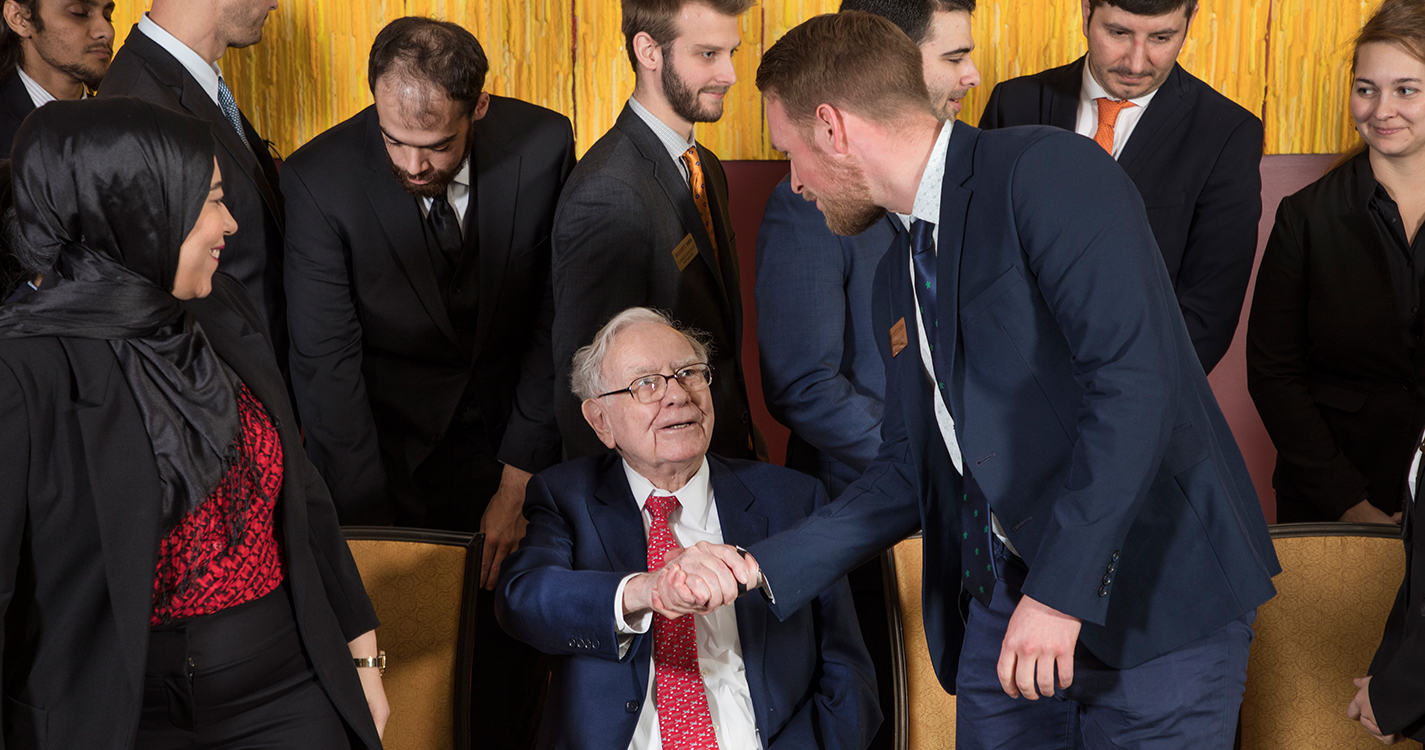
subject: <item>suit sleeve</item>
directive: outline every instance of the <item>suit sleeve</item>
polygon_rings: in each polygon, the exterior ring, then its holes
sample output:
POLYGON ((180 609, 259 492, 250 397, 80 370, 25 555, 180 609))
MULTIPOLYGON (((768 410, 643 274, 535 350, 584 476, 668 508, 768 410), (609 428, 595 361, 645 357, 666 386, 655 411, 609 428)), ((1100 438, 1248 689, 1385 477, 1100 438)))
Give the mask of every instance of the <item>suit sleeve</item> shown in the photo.
POLYGON ((844 355, 847 318, 846 271, 842 241, 827 228, 820 211, 792 191, 785 181, 772 190, 758 235, 756 259, 757 332, 764 394, 771 414, 809 444, 861 473, 873 459, 880 444, 879 429, 883 409, 881 400, 860 392, 840 370, 844 355))
MULTIPOLYGON (((553 355, 551 336, 554 316, 553 290, 547 272, 551 240, 546 239, 544 246, 537 251, 545 256, 544 296, 539 309, 538 318, 532 329, 532 340, 522 362, 520 378, 516 387, 512 409, 497 458, 502 462, 531 473, 537 473, 559 462, 561 455, 559 430, 552 396, 558 383, 553 355)), ((553 189, 556 194, 561 190, 574 166, 574 146, 572 129, 566 119, 561 118, 562 153, 553 189)))
POLYGON ((362 371, 362 331, 352 294, 346 241, 328 221, 297 166, 289 163, 281 172, 282 191, 286 197, 285 285, 288 307, 291 376, 310 458, 327 484, 341 520, 347 524, 389 524, 392 518, 375 424, 362 371))
POLYGON ((592 341, 594 335, 612 316, 630 307, 646 304, 650 282, 649 271, 652 240, 643 218, 644 198, 620 178, 600 174, 570 187, 562 197, 554 224, 552 273, 555 313, 552 332, 555 367, 555 400, 559 427, 564 440, 566 459, 600 454, 607 451, 583 418, 580 399, 572 392, 568 380, 574 353, 592 341))
POLYGON ((534 476, 527 485, 524 512, 529 524, 518 549, 503 562, 496 591, 495 612, 502 627, 510 634, 546 654, 591 656, 615 662, 630 658, 639 650, 642 634, 635 636, 621 660, 618 635, 610 609, 621 580, 633 571, 575 570, 573 530, 541 474, 534 476))
POLYGON ((307 456, 298 456, 295 461, 287 462, 288 471, 301 478, 305 485, 309 533, 314 555, 328 599, 344 637, 348 641, 378 627, 379 622, 337 518, 337 513, 321 477, 307 456))
MULTIPOLYGON (((1372 665, 1369 692, 1371 704, 1378 726, 1384 734, 1402 733, 1408 729, 1417 731, 1425 712, 1425 693, 1422 689, 1422 677, 1425 673, 1425 631, 1417 628, 1412 631, 1407 631, 1399 642, 1390 644, 1394 649, 1384 661, 1380 654, 1372 665)), ((1403 586, 1386 628, 1387 635, 1402 632, 1403 627, 1398 624, 1397 618, 1404 619, 1403 607, 1408 580, 1403 586)))
POLYGON ((1205 372, 1211 372, 1230 347, 1239 319, 1256 252, 1258 225, 1262 214, 1260 163, 1263 145, 1263 126, 1258 118, 1248 116, 1232 133, 1218 156, 1196 204, 1174 290, 1194 347, 1205 372))
POLYGON ((1293 474, 1301 478, 1294 486, 1327 518, 1336 519, 1365 497, 1369 480, 1343 453, 1307 386, 1306 376, 1311 336, 1307 327, 1309 300, 1306 270, 1307 238, 1303 236, 1305 221, 1290 198, 1281 203, 1260 265, 1248 325, 1246 354, 1248 373, 1248 389, 1282 463, 1291 465, 1293 474))
MULTIPOLYGON (((7 364, 0 359, 0 454, 5 457, 0 463, 0 664, 10 662, 3 650, 8 638, 5 629, 8 610, 15 593, 22 546, 28 519, 28 478, 30 459, 28 412, 20 385, 7 364)), ((0 725, 10 727, 10 722, 0 712, 0 725)), ((10 683, 15 676, 3 672, 4 682, 10 683)), ((4 738, 0 735, 0 750, 4 748, 4 738)))
POLYGON ((1140 504, 1156 480, 1173 426, 1171 416, 1180 383, 1197 363, 1179 361, 1186 334, 1137 189, 1112 159, 1092 142, 1067 131, 1058 131, 1031 144, 1019 157, 1010 180, 1013 220, 1031 275, 1072 353, 1074 376, 1083 390, 1077 409, 1076 439, 1060 484, 1043 488, 1053 509, 1037 550, 1032 554, 1023 592, 1059 611, 1102 625, 1111 599, 1081 582, 1098 577, 1114 551, 1121 550, 1140 504), (1076 175, 1078 182, 1069 189, 1054 185, 1054 175, 1076 175))
MULTIPOLYGON (((877 337, 879 350, 888 372, 884 417, 881 430, 881 444, 876 457, 859 480, 850 485, 837 500, 787 530, 748 548, 761 568, 775 599, 770 608, 783 621, 857 566, 915 531, 921 522, 918 484, 901 403, 900 379, 895 377, 888 337, 877 337)), ((892 264, 883 259, 875 280, 874 320, 877 331, 890 329, 891 312, 887 291, 892 264)))
MULTIPOLYGON (((882 720, 874 669, 861 634, 848 582, 843 577, 811 602, 811 612, 816 631, 819 665, 814 694, 768 744, 767 750, 818 748, 822 750, 862 750, 868 746, 882 720)), ((817 482, 814 507, 826 506, 827 501, 825 489, 817 482)))

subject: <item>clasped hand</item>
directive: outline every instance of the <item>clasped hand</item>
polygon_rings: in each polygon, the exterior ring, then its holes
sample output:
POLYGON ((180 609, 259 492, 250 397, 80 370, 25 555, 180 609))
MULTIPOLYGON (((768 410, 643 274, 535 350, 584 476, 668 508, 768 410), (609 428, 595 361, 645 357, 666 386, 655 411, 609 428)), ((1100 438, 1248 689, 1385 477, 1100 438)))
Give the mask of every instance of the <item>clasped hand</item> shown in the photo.
POLYGON ((624 599, 625 613, 649 609, 671 619, 687 614, 707 614, 736 600, 739 582, 748 589, 754 588, 760 580, 760 569, 750 554, 744 557, 735 547, 700 542, 693 547, 668 551, 663 569, 634 577, 625 588, 624 599))

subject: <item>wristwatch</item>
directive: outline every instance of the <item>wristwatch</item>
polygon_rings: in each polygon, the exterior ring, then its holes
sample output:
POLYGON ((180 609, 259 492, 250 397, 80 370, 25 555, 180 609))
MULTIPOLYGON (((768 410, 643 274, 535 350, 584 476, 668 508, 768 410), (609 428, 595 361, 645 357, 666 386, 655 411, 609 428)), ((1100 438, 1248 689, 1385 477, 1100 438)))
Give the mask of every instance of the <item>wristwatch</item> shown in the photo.
POLYGON ((386 653, 381 649, 376 657, 353 658, 353 662, 357 668, 375 668, 379 670, 379 675, 383 676, 387 665, 386 653))

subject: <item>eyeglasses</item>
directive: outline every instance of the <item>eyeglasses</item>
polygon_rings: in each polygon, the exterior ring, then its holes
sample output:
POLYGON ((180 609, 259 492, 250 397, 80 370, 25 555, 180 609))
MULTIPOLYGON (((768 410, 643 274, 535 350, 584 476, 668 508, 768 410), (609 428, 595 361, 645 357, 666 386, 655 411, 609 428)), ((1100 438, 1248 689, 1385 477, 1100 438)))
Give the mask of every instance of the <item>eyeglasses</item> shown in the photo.
POLYGON ((683 367, 671 376, 660 374, 654 374, 643 376, 633 381, 627 388, 600 394, 598 398, 625 393, 630 393, 639 403, 650 404, 661 399, 666 391, 669 378, 676 379, 682 388, 689 393, 705 390, 709 387, 712 376, 712 366, 703 362, 683 367))

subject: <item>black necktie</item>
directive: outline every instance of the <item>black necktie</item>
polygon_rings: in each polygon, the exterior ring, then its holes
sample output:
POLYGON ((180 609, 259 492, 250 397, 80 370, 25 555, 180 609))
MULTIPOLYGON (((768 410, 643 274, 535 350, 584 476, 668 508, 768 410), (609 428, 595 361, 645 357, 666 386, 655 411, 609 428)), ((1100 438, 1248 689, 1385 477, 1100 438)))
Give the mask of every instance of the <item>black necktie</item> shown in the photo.
POLYGON ((433 199, 427 217, 433 233, 452 273, 458 268, 463 248, 463 237, 459 220, 454 209, 444 195, 433 199))

